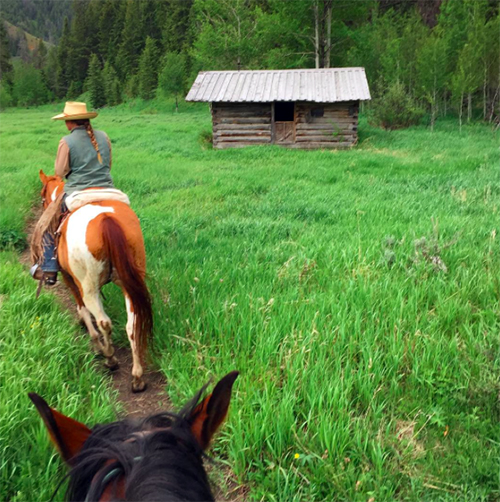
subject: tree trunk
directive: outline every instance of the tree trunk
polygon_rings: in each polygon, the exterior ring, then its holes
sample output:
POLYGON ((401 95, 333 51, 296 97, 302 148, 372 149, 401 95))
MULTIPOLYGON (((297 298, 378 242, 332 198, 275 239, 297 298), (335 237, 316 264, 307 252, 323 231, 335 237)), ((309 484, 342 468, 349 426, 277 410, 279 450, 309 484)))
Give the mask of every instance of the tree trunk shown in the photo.
POLYGON ((485 63, 484 73, 483 86, 483 120, 486 121, 487 115, 487 67, 485 63))
POLYGON ((326 32, 325 45, 325 49, 324 68, 330 68, 331 46, 331 30, 332 18, 333 0, 326 0, 325 8, 326 10, 326 32))
POLYGON ((178 113, 178 97, 176 93, 175 97, 176 111, 176 113, 178 113))
POLYGON ((463 98, 464 96, 462 92, 461 95, 460 101, 459 120, 459 129, 461 134, 462 128, 462 124, 463 106, 463 98))
POLYGON ((318 1, 320 0, 314 0, 313 8, 314 12, 315 26, 315 36, 314 40, 315 48, 315 66, 316 68, 320 68, 319 46, 320 46, 319 37, 319 18, 318 1))
POLYGON ((471 119, 472 111, 472 99, 470 91, 467 98, 468 100, 467 119, 468 124, 469 123, 471 119))

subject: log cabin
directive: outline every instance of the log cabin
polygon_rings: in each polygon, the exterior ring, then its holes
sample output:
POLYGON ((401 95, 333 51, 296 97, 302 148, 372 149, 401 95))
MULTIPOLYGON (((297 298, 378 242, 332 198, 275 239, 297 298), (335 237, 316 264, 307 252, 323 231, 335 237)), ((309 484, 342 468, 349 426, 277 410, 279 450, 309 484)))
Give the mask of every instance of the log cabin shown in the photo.
POLYGON ((276 144, 291 148, 349 148, 357 144, 359 105, 360 101, 371 99, 364 68, 330 68, 324 69, 234 71, 216 71, 200 72, 187 96, 186 101, 211 103, 213 130, 213 147, 219 149, 264 144, 276 144))

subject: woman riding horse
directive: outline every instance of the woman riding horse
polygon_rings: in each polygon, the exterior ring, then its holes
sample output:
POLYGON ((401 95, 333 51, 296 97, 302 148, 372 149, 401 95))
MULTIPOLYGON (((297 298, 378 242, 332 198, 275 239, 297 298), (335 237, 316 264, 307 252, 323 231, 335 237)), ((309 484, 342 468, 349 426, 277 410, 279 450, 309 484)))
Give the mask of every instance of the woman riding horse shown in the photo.
MULTIPOLYGON (((60 140, 55 163, 55 175, 66 179, 64 186, 64 194, 69 195, 77 191, 92 188, 114 188, 110 172, 112 160, 110 139, 105 132, 93 129, 89 119, 95 118, 98 114, 94 112, 88 112, 86 104, 77 102, 66 102, 64 112, 53 117, 52 120, 64 120, 70 134, 60 140)), ((59 268, 55 253, 55 238, 51 232, 45 232, 43 239, 44 251, 43 260, 40 266, 36 263, 31 270, 32 276, 38 280, 42 280, 48 285, 54 285, 57 280, 57 275, 59 268)))
POLYGON ((131 208, 127 196, 113 187, 110 174, 111 150, 106 134, 92 129, 88 119, 98 115, 94 112, 87 112, 85 103, 67 103, 63 114, 59 115, 53 119, 64 119, 71 133, 61 141, 56 162, 56 176, 47 176, 40 170, 40 176, 43 186, 41 193, 45 210, 33 232, 31 248, 33 262, 42 265, 33 267, 33 277, 54 284, 58 269, 76 301, 78 314, 87 327, 95 348, 106 357, 105 365, 112 370, 119 366, 111 340, 112 323, 105 311, 100 296, 101 288, 111 281, 121 288, 124 296, 127 313, 126 331, 132 350, 132 391, 137 392, 143 391, 146 387, 143 377, 148 338, 151 334, 153 321, 151 300, 145 280, 146 274, 146 258, 143 237, 138 217, 131 208), (63 204, 71 212, 60 222, 63 204), (54 255, 55 249, 54 234, 58 234, 57 249, 57 261, 54 255), (66 184, 59 174, 66 174, 66 184))

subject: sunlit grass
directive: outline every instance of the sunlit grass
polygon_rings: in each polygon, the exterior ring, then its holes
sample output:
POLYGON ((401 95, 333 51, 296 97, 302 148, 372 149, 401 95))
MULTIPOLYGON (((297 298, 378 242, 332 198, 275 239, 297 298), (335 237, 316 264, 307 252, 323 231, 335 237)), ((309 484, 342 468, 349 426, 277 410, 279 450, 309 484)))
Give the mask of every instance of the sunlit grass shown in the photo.
MULTIPOLYGON (((199 137, 211 127, 208 106, 187 106, 177 115, 164 103, 160 112, 140 103, 103 111, 94 126, 106 130, 114 145, 112 174, 116 185, 128 193, 141 220, 147 246, 149 282, 155 301, 155 340, 153 358, 166 374, 170 396, 179 405, 211 376, 218 377, 235 368, 241 371, 228 423, 215 445, 216 457, 225 458, 241 481, 250 485, 252 498, 270 500, 492 500, 498 496, 499 295, 500 289, 498 134, 481 125, 467 127, 461 136, 454 122, 441 122, 433 133, 421 127, 389 133, 360 124, 360 145, 352 151, 289 151, 274 146, 222 151, 207 149, 199 137)), ((22 233, 29 206, 36 200, 38 168, 50 171, 63 125, 47 121, 56 107, 2 114, 2 152, 1 189, 12 201, 11 212, 2 217, 1 235, 22 233)), ((116 322, 115 337, 125 343, 123 297, 110 286, 107 307, 116 322)))

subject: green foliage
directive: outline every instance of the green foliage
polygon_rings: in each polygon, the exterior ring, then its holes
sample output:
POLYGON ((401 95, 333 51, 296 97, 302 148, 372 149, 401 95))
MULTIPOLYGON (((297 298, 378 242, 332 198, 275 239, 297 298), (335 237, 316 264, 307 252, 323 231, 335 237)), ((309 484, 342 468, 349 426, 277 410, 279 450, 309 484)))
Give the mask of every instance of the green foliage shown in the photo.
POLYGON ((191 11, 194 0, 185 0, 181 2, 177 0, 164 0, 168 14, 166 17, 163 28, 162 39, 163 47, 166 52, 177 52, 181 50, 186 53, 192 42, 193 35, 191 15, 191 11))
POLYGON ((424 112, 415 101, 408 93, 400 82, 396 81, 388 87, 386 91, 377 98, 373 100, 371 107, 371 118, 373 123, 389 130, 403 128, 412 125, 418 124, 423 116, 424 112))
POLYGON ((246 69, 254 67, 258 49, 256 25, 260 10, 257 4, 253 5, 246 0, 196 0, 193 7, 194 21, 198 34, 193 47, 197 66, 201 69, 220 70, 225 69, 229 70, 246 69))
POLYGON ((122 101, 121 94, 121 86, 116 72, 113 66, 111 66, 109 62, 106 62, 102 74, 106 103, 109 106, 114 106, 118 104, 122 101))
POLYGON ((89 67, 87 87, 90 94, 91 103, 94 108, 100 108, 106 104, 106 97, 105 86, 101 64, 96 54, 93 54, 91 58, 89 67))
POLYGON ((69 20, 66 17, 64 24, 62 35, 57 51, 56 87, 56 97, 62 97, 66 96, 72 80, 72 64, 71 57, 69 20))
POLYGON ((176 108, 178 101, 178 96, 183 94, 185 92, 186 82, 186 61, 183 54, 173 53, 167 53, 164 59, 164 63, 161 72, 159 76, 158 87, 161 92, 164 96, 174 95, 176 99, 176 108))
POLYGON ((119 45, 116 60, 117 65, 116 69, 122 79, 128 78, 137 71, 140 57, 144 47, 145 42, 141 27, 142 17, 141 15, 140 2, 133 0, 127 0, 125 18, 123 28, 121 35, 121 44, 119 45))
POLYGON ((4 22, 0 16, 0 80, 10 80, 11 75, 13 68, 10 59, 9 41, 8 40, 4 22))
POLYGON ((144 50, 140 58, 139 65, 138 79, 139 81, 139 96, 143 99, 151 99, 154 97, 158 79, 157 74, 157 58, 158 60, 157 50, 155 42, 152 38, 148 37, 146 43, 144 50))
POLYGON ((18 106, 28 106, 39 105, 46 102, 50 96, 49 91, 45 85, 41 71, 37 70, 32 66, 22 62, 18 61, 14 67, 13 99, 18 106))
POLYGON ((128 98, 135 98, 139 96, 139 76, 137 75, 133 75, 127 80, 125 88, 125 93, 128 98))
POLYGON ((13 100, 10 87, 4 82, 0 82, 0 110, 3 110, 13 105, 13 100))

